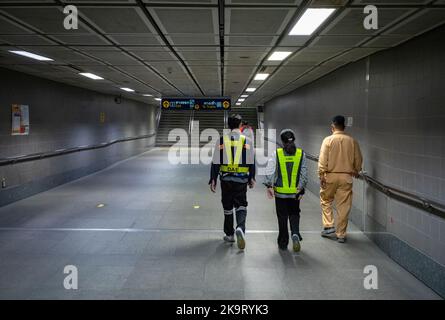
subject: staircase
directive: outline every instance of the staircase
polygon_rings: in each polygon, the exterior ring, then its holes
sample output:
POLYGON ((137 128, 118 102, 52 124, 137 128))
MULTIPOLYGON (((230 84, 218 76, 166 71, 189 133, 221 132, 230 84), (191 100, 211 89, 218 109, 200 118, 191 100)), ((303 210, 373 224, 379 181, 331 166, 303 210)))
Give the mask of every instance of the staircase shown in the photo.
POLYGON ((220 136, 222 135, 224 127, 224 110, 213 110, 211 111, 195 111, 194 114, 192 128, 192 136, 191 140, 193 145, 201 147, 208 143, 210 139, 209 137, 203 137, 207 139, 206 141, 198 141, 200 137, 202 132, 206 129, 213 129, 217 130, 220 136), (198 122, 199 124, 199 133, 198 130, 198 122))
POLYGON ((191 113, 193 111, 185 110, 162 110, 161 118, 157 132, 156 143, 156 147, 168 147, 176 143, 176 141, 168 141, 168 136, 169 132, 173 129, 178 128, 184 129, 187 134, 187 139, 189 135, 189 128, 191 113))
MULTIPOLYGON (((227 112, 227 116, 234 114, 238 114, 253 128, 254 132, 258 127, 257 111, 256 108, 233 108, 229 111, 217 110, 206 111, 176 110, 162 110, 160 121, 157 133, 156 144, 157 147, 168 147, 176 143, 176 141, 168 141, 168 135, 171 130, 175 128, 179 128, 184 129, 187 134, 187 138, 191 140, 193 146, 203 146, 209 142, 210 138, 207 137, 207 141, 199 141, 201 134, 204 130, 209 128, 216 129, 220 136, 221 136, 225 127, 225 112, 227 112)), ((188 143, 183 146, 189 146, 188 143)))

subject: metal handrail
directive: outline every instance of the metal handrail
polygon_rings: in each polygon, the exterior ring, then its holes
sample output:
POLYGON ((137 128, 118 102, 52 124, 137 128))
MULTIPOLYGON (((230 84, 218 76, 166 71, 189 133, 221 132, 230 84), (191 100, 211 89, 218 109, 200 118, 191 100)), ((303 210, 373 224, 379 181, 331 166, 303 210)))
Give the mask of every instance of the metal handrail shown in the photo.
MULTIPOLYGON (((445 219, 445 204, 440 203, 417 195, 412 193, 389 186, 368 175, 362 171, 359 175, 358 179, 364 180, 367 184, 379 191, 392 198, 423 210, 440 217, 445 219)), ((315 155, 310 154, 306 152, 307 159, 317 162, 319 161, 319 157, 315 155)), ((274 143, 280 146, 283 146, 278 142, 274 141, 266 137, 265 138, 266 140, 274 143)))
POLYGON ((190 114, 189 121, 189 135, 193 134, 192 133, 194 118, 194 110, 192 110, 190 114))
POLYGON ((160 106, 156 116, 157 117, 156 120, 156 132, 159 128, 160 122, 162 114, 162 107, 160 106))
POLYGON ((64 155, 77 152, 92 150, 97 149, 104 148, 117 143, 130 141, 144 139, 152 137, 156 135, 156 133, 151 133, 151 134, 132 137, 128 137, 109 141, 93 145, 89 145, 69 148, 54 150, 56 151, 42 152, 19 156, 3 158, 0 158, 0 166, 2 166, 31 161, 39 160, 52 157, 64 155))

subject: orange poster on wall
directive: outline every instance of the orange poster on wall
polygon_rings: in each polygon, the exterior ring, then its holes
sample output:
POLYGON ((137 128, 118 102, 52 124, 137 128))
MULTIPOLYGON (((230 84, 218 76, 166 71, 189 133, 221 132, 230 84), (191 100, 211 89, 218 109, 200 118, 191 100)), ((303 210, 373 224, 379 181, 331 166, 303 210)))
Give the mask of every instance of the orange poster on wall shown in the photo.
POLYGON ((12 107, 12 129, 11 134, 14 135, 28 135, 29 133, 29 108, 27 105, 23 105, 13 104, 12 107))

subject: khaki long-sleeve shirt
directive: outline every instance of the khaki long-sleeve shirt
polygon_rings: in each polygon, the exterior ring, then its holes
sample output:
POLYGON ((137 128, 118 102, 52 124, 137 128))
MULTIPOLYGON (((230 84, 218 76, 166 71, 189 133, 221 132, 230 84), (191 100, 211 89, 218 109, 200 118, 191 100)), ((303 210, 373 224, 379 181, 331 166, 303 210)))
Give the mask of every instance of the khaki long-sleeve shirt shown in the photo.
POLYGON ((359 173, 362 169, 362 156, 360 148, 357 142, 349 135, 342 131, 335 131, 332 135, 325 138, 321 147, 318 165, 318 173, 320 177, 325 175, 327 173, 359 173))

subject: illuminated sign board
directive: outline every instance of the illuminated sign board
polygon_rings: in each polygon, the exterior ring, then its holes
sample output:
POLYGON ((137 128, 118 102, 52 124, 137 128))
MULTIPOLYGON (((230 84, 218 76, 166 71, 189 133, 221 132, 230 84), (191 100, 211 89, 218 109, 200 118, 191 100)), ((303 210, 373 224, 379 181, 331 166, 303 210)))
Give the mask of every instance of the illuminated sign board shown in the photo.
POLYGON ((221 98, 162 98, 161 105, 164 110, 229 110, 231 107, 231 98, 221 98))

